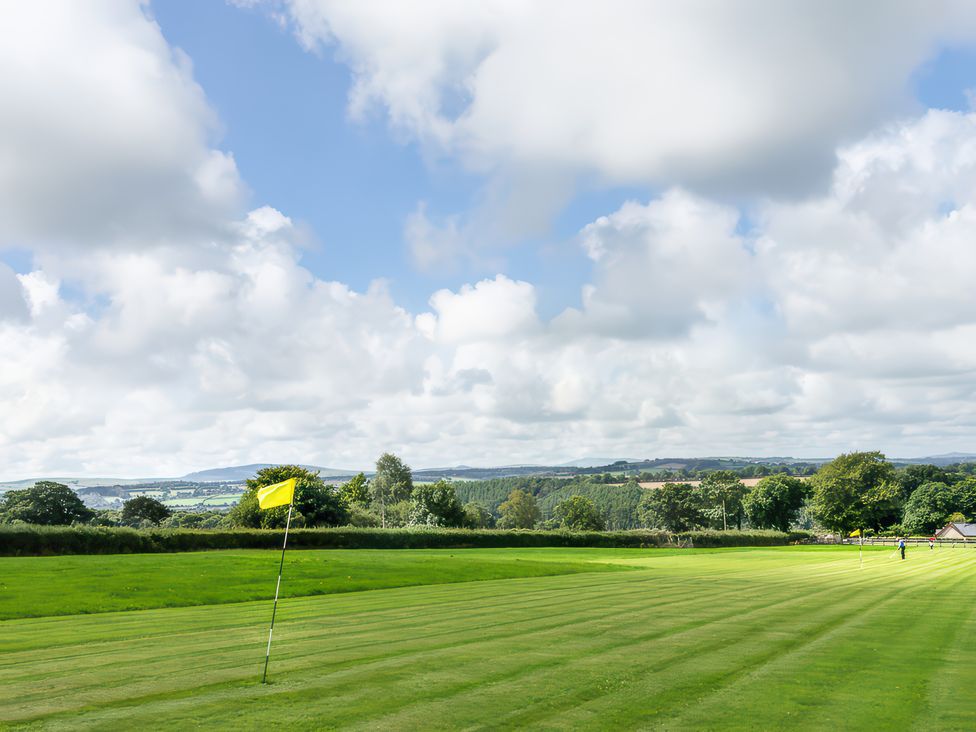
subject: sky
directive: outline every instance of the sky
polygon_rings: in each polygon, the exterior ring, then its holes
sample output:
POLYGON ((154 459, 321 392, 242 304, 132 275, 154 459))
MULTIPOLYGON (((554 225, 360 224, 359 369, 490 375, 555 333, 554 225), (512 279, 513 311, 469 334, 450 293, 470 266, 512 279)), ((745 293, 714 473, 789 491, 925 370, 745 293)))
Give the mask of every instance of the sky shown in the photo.
POLYGON ((558 463, 586 456, 641 458, 720 455, 822 457, 863 449, 904 457, 976 450, 976 113, 976 7, 964 1, 628 1, 334 2, 330 0, 41 0, 0 7, 0 478, 44 475, 162 477, 218 466, 272 461, 364 469, 389 450, 416 467, 558 463))

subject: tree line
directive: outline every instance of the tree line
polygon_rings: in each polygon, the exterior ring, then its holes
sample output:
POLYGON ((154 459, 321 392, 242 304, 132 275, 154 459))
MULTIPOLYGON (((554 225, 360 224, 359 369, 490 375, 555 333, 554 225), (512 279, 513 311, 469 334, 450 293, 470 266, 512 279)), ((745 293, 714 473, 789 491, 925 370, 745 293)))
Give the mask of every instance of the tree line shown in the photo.
POLYGON ((148 526, 183 528, 282 528, 288 507, 260 511, 256 495, 258 488, 292 478, 297 478, 293 524, 298 527, 341 526, 376 527, 428 526, 438 527, 596 530, 650 528, 678 532, 702 529, 811 529, 848 534, 856 529, 891 534, 929 534, 951 520, 976 520, 976 466, 967 464, 945 467, 913 465, 897 470, 879 451, 842 454, 805 480, 781 471, 762 478, 752 489, 744 485, 739 471, 715 470, 703 473, 700 484, 668 482, 657 488, 643 490, 634 478, 621 485, 608 484, 601 474, 573 477, 529 476, 465 482, 414 483, 412 469, 395 455, 386 452, 377 461, 375 474, 369 479, 362 472, 339 486, 326 484, 317 474, 293 465, 264 468, 248 481, 240 502, 228 512, 173 512, 154 497, 139 496, 126 501, 120 510, 98 511, 87 508, 70 487, 44 480, 27 489, 8 491, 0 502, 0 522, 148 526))

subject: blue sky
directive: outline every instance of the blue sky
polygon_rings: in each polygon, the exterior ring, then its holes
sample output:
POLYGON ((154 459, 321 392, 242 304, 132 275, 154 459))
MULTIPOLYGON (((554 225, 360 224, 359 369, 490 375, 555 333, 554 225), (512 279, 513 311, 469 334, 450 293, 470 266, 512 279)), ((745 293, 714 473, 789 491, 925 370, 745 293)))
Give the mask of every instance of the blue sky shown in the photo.
MULTIPOLYGON (((309 226, 311 238, 302 262, 320 277, 333 278, 363 290, 376 277, 387 279, 397 300, 416 312, 425 309, 430 292, 494 274, 496 268, 471 266, 452 272, 423 273, 412 265, 403 236, 404 222, 422 200, 432 215, 447 216, 476 206, 484 178, 464 171, 447 159, 427 159, 417 145, 391 134, 385 120, 377 114, 351 121, 346 108, 352 73, 329 48, 311 54, 298 45, 289 29, 272 20, 262 7, 238 7, 223 0, 200 0, 194 3, 154 0, 151 10, 168 42, 189 54, 195 75, 221 119, 222 133, 217 145, 233 153, 254 201, 274 206, 309 226)), ((539 290, 543 312, 549 315, 579 304, 579 290, 593 271, 574 238, 585 225, 629 199, 644 200, 654 194, 655 186, 607 186, 583 182, 569 203, 555 213, 546 233, 503 243, 501 255, 491 261, 512 277, 531 280, 539 290)), ((976 50, 952 48, 943 50, 921 65, 908 83, 920 105, 964 111, 970 107, 965 93, 976 81, 976 50)))
POLYGON ((348 68, 333 61, 330 53, 312 54, 303 51, 288 31, 275 25, 261 10, 233 7, 221 1, 153 3, 153 12, 169 42, 185 51, 193 61, 194 74, 222 119, 223 133, 218 145, 232 152, 256 202, 269 204, 310 225, 316 241, 302 259, 319 276, 338 279, 362 290, 376 277, 388 277, 401 297, 430 291, 432 282, 412 282, 418 275, 411 271, 402 238, 404 222, 419 200, 429 200, 433 209, 443 207, 450 211, 464 207, 477 192, 477 182, 445 165, 436 170, 426 166, 415 146, 394 142, 381 118, 352 124, 345 109, 350 80, 348 68))
MULTIPOLYGON (((432 291, 494 274, 497 268, 470 266, 450 272, 425 273, 412 266, 403 234, 405 221, 422 200, 432 216, 449 216, 476 206, 484 179, 461 169, 449 159, 426 159, 418 146, 391 134, 384 119, 375 113, 362 120, 351 120, 346 109, 352 74, 328 49, 314 54, 303 51, 289 31, 271 20, 261 8, 237 8, 221 0, 193 2, 153 1, 152 12, 168 42, 190 55, 195 75, 223 123, 219 147, 232 152, 256 203, 268 203, 309 226, 313 238, 302 262, 320 277, 337 279, 364 290, 374 278, 387 278, 398 301, 415 311, 423 310, 432 291)), ((543 310, 551 315, 579 301, 579 289, 592 270, 574 238, 584 225, 630 198, 647 199, 651 187, 603 187, 583 182, 570 205, 556 212, 546 233, 503 243, 493 261, 512 277, 529 279, 539 287, 543 310)))
POLYGON ((971 284, 976 265, 976 120, 969 101, 976 84, 976 10, 957 2, 826 4, 758 0, 720 7, 691 3, 336 3, 329 0, 96 0, 81 4, 10 4, 0 12, 0 89, 6 108, 0 132, 0 338, 10 345, 0 371, 0 458, 9 474, 174 475, 218 465, 291 461, 359 469, 390 449, 417 466, 562 462, 585 456, 779 455, 826 456, 857 447, 906 456, 976 450, 971 402, 976 395, 976 297, 971 284))

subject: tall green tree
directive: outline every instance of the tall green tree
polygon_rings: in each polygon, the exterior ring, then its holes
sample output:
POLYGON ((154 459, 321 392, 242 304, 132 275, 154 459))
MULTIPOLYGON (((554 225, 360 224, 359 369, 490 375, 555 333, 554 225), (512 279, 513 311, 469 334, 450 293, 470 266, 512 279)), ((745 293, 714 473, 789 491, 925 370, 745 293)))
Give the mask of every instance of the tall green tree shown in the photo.
POLYGON ((499 506, 501 517, 498 523, 500 528, 532 529, 541 518, 541 512, 534 496, 522 490, 516 489, 509 494, 508 499, 499 506))
POLYGON ((963 481, 952 485, 941 482, 933 482, 925 483, 915 489, 906 503, 902 520, 905 531, 911 534, 929 534, 945 525, 953 514, 959 513, 967 517, 976 517, 976 480, 968 478, 963 481))
POLYGON ((375 474, 370 483, 370 493, 373 502, 379 504, 381 515, 382 526, 386 527, 386 508, 388 504, 404 502, 410 499, 413 489, 412 470, 400 458, 391 453, 384 453, 377 461, 375 474))
POLYGON ((370 501, 370 497, 368 481, 364 473, 360 472, 345 483, 340 486, 339 491, 341 498, 349 505, 357 504, 364 506, 368 505, 370 501))
POLYGON ((66 485, 50 481, 40 481, 28 489, 7 491, 0 503, 0 521, 8 522, 19 521, 33 524, 52 525, 67 525, 76 522, 87 522, 97 514, 86 506, 75 492, 66 485))
POLYGON ((120 519, 124 524, 139 524, 143 522, 151 523, 157 526, 171 515, 172 511, 164 504, 154 497, 143 495, 128 500, 123 503, 120 519))
POLYGON ((917 488, 926 483, 936 483, 951 484, 955 482, 953 475, 942 468, 931 464, 923 464, 919 465, 910 465, 902 471, 898 471, 897 476, 901 489, 901 498, 907 501, 917 488))
POLYGON ((234 526, 261 528, 284 528, 289 506, 280 506, 262 511, 258 505, 257 492, 259 488, 296 477, 296 484, 292 525, 308 527, 343 525, 347 519, 346 505, 334 488, 325 484, 317 473, 295 465, 280 465, 259 470, 255 477, 246 481, 246 490, 240 501, 228 514, 228 522, 234 526))
POLYGON ((496 519, 488 509, 487 507, 480 503, 474 502, 468 502, 463 506, 464 520, 463 524, 466 528, 475 529, 493 528, 496 523, 496 519))
POLYGON ((717 526, 726 531, 729 521, 734 521, 737 527, 741 530, 744 513, 743 501, 747 490, 736 473, 728 470, 719 470, 707 473, 701 482, 699 488, 704 495, 705 500, 711 504, 711 513, 715 517, 717 526))
POLYGON ((638 516, 643 527, 665 529, 669 531, 684 531, 699 528, 706 522, 704 493, 686 484, 668 482, 658 488, 646 490, 638 505, 638 516))
POLYGON ((879 529, 898 521, 900 517, 900 487, 893 467, 879 451, 843 454, 821 467, 810 480, 813 489, 812 504, 813 515, 825 528, 844 533, 863 528, 879 529))
POLYGON ((554 518, 559 522, 561 527, 576 531, 601 531, 605 529, 605 521, 591 499, 581 495, 575 495, 555 505, 554 518))
POLYGON ((412 498, 412 504, 409 520, 409 525, 417 525, 459 527, 463 525, 465 516, 464 511, 453 485, 442 479, 435 483, 416 486, 413 491, 412 498))
POLYGON ((762 478, 743 500, 743 508, 751 524, 758 528, 769 528, 787 531, 798 516, 810 491, 808 482, 783 474, 762 478))

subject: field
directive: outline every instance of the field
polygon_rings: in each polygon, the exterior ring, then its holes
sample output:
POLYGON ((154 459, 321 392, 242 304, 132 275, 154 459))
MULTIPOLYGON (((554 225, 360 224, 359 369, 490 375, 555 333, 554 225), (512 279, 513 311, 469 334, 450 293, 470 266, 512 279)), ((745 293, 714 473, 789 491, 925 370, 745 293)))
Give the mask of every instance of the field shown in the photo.
POLYGON ((166 506, 172 508, 211 507, 215 506, 222 507, 236 504, 240 500, 242 493, 239 492, 205 496, 182 495, 179 497, 166 499, 162 501, 166 506))
POLYGON ((326 728, 383 729, 533 728, 566 729, 972 729, 976 713, 976 668, 968 650, 976 631, 976 552, 971 549, 913 549, 904 563, 888 548, 865 549, 862 569, 854 547, 787 547, 759 549, 691 550, 561 549, 295 552, 286 562, 285 589, 291 595, 279 607, 269 686, 259 684, 270 609, 269 596, 278 562, 274 551, 0 559, 0 727, 47 729, 326 728), (97 613, 125 606, 145 609, 97 613))
MULTIPOLYGON (((695 486, 699 485, 702 481, 698 480, 682 481, 672 480, 670 481, 643 481, 639 483, 640 487, 647 489, 657 489, 668 483, 673 483, 677 482, 684 485, 695 486)), ((764 478, 756 477, 751 478, 741 478, 740 482, 744 485, 751 488, 755 486, 764 478)))

